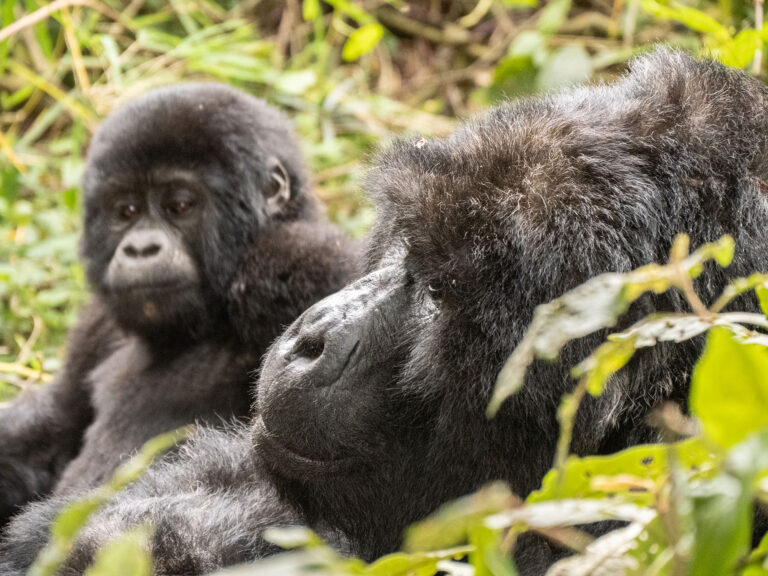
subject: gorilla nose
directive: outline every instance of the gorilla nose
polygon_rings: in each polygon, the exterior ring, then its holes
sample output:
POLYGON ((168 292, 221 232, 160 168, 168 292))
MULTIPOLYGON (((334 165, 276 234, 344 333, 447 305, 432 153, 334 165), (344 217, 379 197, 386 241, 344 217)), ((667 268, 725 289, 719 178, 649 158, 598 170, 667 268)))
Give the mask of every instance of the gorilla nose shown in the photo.
POLYGON ((355 353, 359 339, 356 327, 339 322, 336 316, 324 307, 312 309, 294 329, 289 331, 278 345, 278 352, 287 368, 297 375, 300 373, 316 386, 326 386, 334 383, 355 353))
POLYGON ((392 310, 400 310, 399 300, 402 290, 402 279, 389 267, 374 272, 319 302, 310 308, 286 330, 272 348, 262 373, 263 389, 271 388, 272 384, 270 377, 264 377, 265 373, 278 374, 300 386, 324 387, 336 384, 346 370, 356 370, 359 347, 369 350, 373 344, 365 338, 375 325, 380 325, 392 310))
POLYGON ((148 230, 146 231, 136 231, 129 235, 123 245, 122 250, 125 256, 135 259, 139 259, 150 258, 156 256, 162 252, 166 246, 167 242, 167 236, 154 230, 148 230))
POLYGON ((323 337, 311 336, 300 336, 295 343, 295 344, 291 353, 292 358, 305 358, 309 360, 313 360, 319 358, 325 350, 325 343, 323 337))

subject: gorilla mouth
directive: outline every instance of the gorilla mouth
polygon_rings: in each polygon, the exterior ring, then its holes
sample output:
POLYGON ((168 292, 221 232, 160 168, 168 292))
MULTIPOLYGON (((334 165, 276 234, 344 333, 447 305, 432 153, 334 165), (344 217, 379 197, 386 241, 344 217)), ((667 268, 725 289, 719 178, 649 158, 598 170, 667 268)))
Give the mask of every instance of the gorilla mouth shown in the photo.
POLYGON ((287 447, 279 439, 277 435, 267 429, 262 416, 258 416, 254 423, 254 437, 256 451, 277 471, 287 477, 295 479, 306 479, 308 475, 326 476, 347 474, 357 463, 357 459, 353 457, 346 457, 334 459, 321 459, 311 458, 300 454, 287 447))
POLYGON ((124 296, 141 296, 149 294, 170 294, 196 288, 197 284, 195 283, 183 280, 170 280, 166 281, 146 282, 128 284, 114 285, 110 287, 111 292, 124 296))

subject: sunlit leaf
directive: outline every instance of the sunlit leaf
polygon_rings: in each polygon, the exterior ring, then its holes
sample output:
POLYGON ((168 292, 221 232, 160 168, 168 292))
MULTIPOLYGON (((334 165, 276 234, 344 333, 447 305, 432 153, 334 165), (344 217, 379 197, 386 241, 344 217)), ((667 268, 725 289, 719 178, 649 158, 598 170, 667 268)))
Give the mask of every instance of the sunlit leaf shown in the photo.
POLYGON ((657 513, 654 509, 638 506, 630 503, 616 502, 606 499, 597 500, 563 499, 561 500, 532 503, 515 509, 501 512, 485 518, 485 525, 493 529, 502 529, 521 524, 533 528, 549 528, 580 525, 609 520, 614 520, 647 524, 656 517, 657 513))
POLYGON ((657 18, 673 20, 681 23, 696 31, 710 34, 721 42, 726 42, 730 40, 731 36, 726 27, 710 16, 699 10, 673 2, 659 2, 655 0, 642 0, 642 8, 657 18))
POLYGON ((673 450, 681 467, 693 477, 705 477, 717 465, 718 459, 706 447, 705 443, 699 439, 690 439, 671 446, 656 444, 634 446, 611 455, 582 457, 570 456, 563 468, 550 470, 544 478, 540 489, 530 494, 526 501, 533 503, 562 498, 599 498, 620 496, 625 501, 649 505, 654 501, 653 486, 665 480, 669 473, 668 464, 669 451, 673 450))
POLYGON ((768 426, 768 349, 762 346, 740 342, 730 330, 721 327, 710 330, 704 352, 692 375, 690 402, 693 413, 701 420, 706 434, 713 440, 725 448, 735 445, 748 435, 768 426))
POLYGON ((719 54, 719 59, 723 64, 740 68, 746 67, 754 58, 757 51, 762 46, 762 39, 760 34, 757 30, 751 29, 745 29, 740 32, 732 39, 720 45, 717 51, 719 54))
POLYGON ((86 570, 84 576, 149 576, 153 575, 152 560, 149 550, 149 544, 151 532, 146 526, 141 526, 124 534, 119 538, 103 547, 96 553, 93 565, 86 570))
POLYGON ((760 305, 762 311, 764 315, 768 317, 768 288, 764 283, 763 285, 759 285, 755 288, 755 292, 758 298, 760 305))
POLYGON ((571 7, 571 0, 552 0, 545 5, 540 14, 537 23, 537 28, 542 34, 549 35, 556 33, 566 20, 571 7))
POLYGON ((437 565, 441 560, 460 559, 473 549, 471 547, 465 546, 441 551, 409 554, 405 553, 394 553, 383 557, 361 570, 359 573, 366 576, 431 576, 438 571, 437 565))
POLYGON ((472 495, 455 501, 445 505, 436 512, 424 520, 410 527, 407 531, 405 537, 404 550, 410 551, 437 550, 456 546, 467 541, 471 527, 481 523, 486 516, 504 509, 519 502, 504 484, 498 483, 486 487, 472 495))
POLYGON ((493 530, 482 524, 477 524, 469 528, 468 532, 469 544, 475 548, 469 555, 469 561, 474 570, 474 576, 518 576, 517 570, 510 556, 503 551, 502 542, 502 532, 493 530))
POLYGON ((343 48, 342 57, 347 61, 352 61, 356 60, 365 54, 373 50, 383 36, 384 32, 384 28, 378 24, 369 24, 356 29, 348 38, 343 48))
POLYGON ((319 18, 321 14, 320 0, 303 0, 303 18, 308 21, 313 21, 319 18))

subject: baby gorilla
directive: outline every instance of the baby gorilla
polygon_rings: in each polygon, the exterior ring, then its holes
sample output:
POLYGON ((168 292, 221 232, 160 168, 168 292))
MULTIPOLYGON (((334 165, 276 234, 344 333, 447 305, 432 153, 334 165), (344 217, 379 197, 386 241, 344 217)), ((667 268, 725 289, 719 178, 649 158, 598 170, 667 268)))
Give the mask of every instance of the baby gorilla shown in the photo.
MULTIPOLYGON (((628 75, 611 86, 593 86, 497 107, 444 140, 402 140, 380 156, 367 182, 380 212, 370 243, 368 275, 311 307, 273 344, 262 370, 258 391, 259 415, 251 429, 234 433, 206 430, 97 513, 79 539, 66 573, 81 574, 99 547, 140 522, 156 527, 151 548, 158 574, 195 574, 272 553, 261 537, 269 524, 306 523, 342 550, 368 559, 396 550, 405 527, 443 504, 492 480, 504 480, 522 497, 537 487, 552 462, 558 436, 557 408, 563 394, 575 386, 568 370, 603 341, 601 333, 569 345, 559 363, 536 362, 529 372, 525 386, 489 421, 486 411, 498 372, 523 335, 536 307, 601 272, 629 270, 666 257, 676 233, 689 232, 694 246, 731 233, 738 247, 729 269, 709 269, 696 288, 710 302, 732 278, 768 269, 768 150, 768 90, 738 71, 664 50, 634 61, 628 75)), ((572 449, 579 454, 603 454, 660 438, 645 416, 665 401, 686 401, 689 375, 702 345, 699 341, 644 350, 610 381, 604 396, 586 399, 578 414, 572 449)), ((46 538, 45 527, 55 507, 40 507, 19 519, 0 548, 0 572, 21 573, 46 538)), ((517 557, 521 574, 540 574, 559 552, 541 540, 520 540, 517 557)), ((687 305, 678 293, 641 298, 624 318, 619 329, 654 310, 685 311, 687 305)), ((739 309, 760 311, 755 299, 741 299, 739 309)))
POLYGON ((24 503, 50 492, 60 495, 96 486, 108 478, 117 466, 153 436, 193 422, 216 424, 250 415, 251 380, 269 343, 305 308, 353 279, 357 266, 354 246, 324 219, 310 194, 297 142, 287 119, 262 101, 219 84, 190 84, 157 90, 124 106, 104 122, 93 138, 84 177, 85 223, 82 250, 95 294, 70 335, 65 366, 52 386, 24 393, 0 415, 0 526, 24 503))

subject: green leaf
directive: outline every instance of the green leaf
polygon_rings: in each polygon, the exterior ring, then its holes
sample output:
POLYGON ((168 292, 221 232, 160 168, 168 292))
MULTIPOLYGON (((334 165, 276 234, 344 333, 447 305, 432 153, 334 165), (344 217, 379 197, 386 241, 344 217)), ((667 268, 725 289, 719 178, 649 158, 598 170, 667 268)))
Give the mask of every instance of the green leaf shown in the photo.
POLYGON ((463 546, 450 549, 432 552, 416 553, 411 554, 405 553, 395 553, 384 556, 363 569, 359 573, 366 576, 431 576, 438 572, 438 563, 444 560, 460 559, 473 549, 469 546, 463 546))
POLYGON ((518 572, 510 556, 504 553, 502 546, 502 533, 480 524, 469 528, 468 533, 470 545, 475 548, 469 555, 469 564, 475 568, 475 576, 518 576, 518 572))
POLYGON ((583 47, 576 45, 569 45, 560 49, 545 60, 537 77, 537 86, 540 91, 552 91, 585 82, 592 76, 592 66, 590 56, 583 47))
POLYGON ((587 384, 587 389, 589 393, 595 396, 602 394, 603 388, 610 376, 625 366, 633 356, 636 348, 634 336, 607 341, 603 344, 586 359, 572 370, 573 377, 578 379, 583 375, 588 373, 587 384))
POLYGON ((355 30, 348 38, 343 48, 342 56, 345 61, 352 61, 356 60, 373 49, 384 35, 384 28, 379 24, 367 24, 355 30))
POLYGON ((496 389, 488 410, 489 415, 493 415, 507 397, 516 392, 522 384, 526 370, 536 357, 552 360, 556 359, 563 346, 571 340, 583 337, 603 328, 615 325, 618 318, 628 307, 629 303, 623 296, 626 279, 619 274, 603 274, 588 281, 549 303, 536 307, 533 320, 524 337, 505 364, 497 379, 496 389))
MULTIPOLYGON (((727 324, 725 319, 715 318, 707 319, 691 314, 652 314, 635 324, 626 331, 609 335, 606 342, 601 345, 588 357, 578 365, 572 369, 572 376, 577 379, 588 373, 587 389, 593 395, 600 395, 606 382, 611 375, 626 365, 637 349, 656 345, 658 342, 671 341, 678 343, 692 338, 701 334, 717 323, 727 324)), ((734 331, 742 327, 729 325, 734 331)))
POLYGON ((717 49, 718 54, 718 58, 724 65, 740 68, 744 68, 753 60, 757 50, 761 47, 762 41, 761 34, 757 30, 751 29, 745 29, 738 33, 735 38, 724 43, 717 49))
POLYGON ((84 576, 151 576, 153 572, 152 559, 149 552, 150 530, 144 525, 123 534, 119 539, 108 544, 97 552, 92 566, 86 570, 84 576))
POLYGON ((764 315, 768 317, 768 287, 764 284, 758 285, 755 289, 756 297, 757 295, 760 305, 761 309, 764 315))
POLYGON ((375 23, 375 19, 361 6, 359 2, 352 2, 348 0, 325 0, 330 5, 337 11, 351 18, 361 25, 364 26, 375 23))
POLYGON ((540 529, 567 526, 575 526, 608 520, 614 520, 647 524, 657 517, 657 512, 652 508, 644 507, 629 503, 607 499, 564 499, 526 504, 525 506, 506 510, 486 518, 484 524, 490 528, 497 530, 518 527, 540 529))
POLYGON ((424 520, 408 528, 405 535, 404 550, 409 551, 437 550, 456 546, 467 541, 469 533, 472 527, 481 524, 487 515, 498 512, 519 501, 503 483, 496 483, 485 487, 474 494, 444 505, 436 512, 424 520))
POLYGON ((516 57, 529 57, 538 65, 542 65, 547 53, 547 40, 540 32, 533 30, 528 30, 522 32, 516 36, 509 48, 508 52, 509 56, 516 57))
POLYGON ((628 554, 636 549, 638 542, 647 537, 647 525, 657 520, 655 518, 646 524, 635 522, 631 523, 627 526, 613 530, 588 544, 582 553, 569 556, 553 565, 547 574, 577 576, 584 576, 596 574, 617 574, 625 576, 628 571, 636 567, 637 561, 628 554))
POLYGON ((705 483, 691 487, 691 496, 693 504, 693 517, 695 525, 695 541, 691 566, 689 573, 698 576, 720 576, 733 573, 733 569, 737 561, 748 552, 751 538, 752 496, 734 476, 723 474, 705 483))
POLYGON ((762 538, 757 548, 756 548, 751 552, 746 566, 741 575, 742 576, 768 576, 768 532, 762 538))
POLYGON ((302 94, 317 83, 317 74, 312 70, 303 70, 299 71, 291 71, 280 74, 274 83, 275 88, 286 94, 302 94))
POLYGON ((732 37, 726 27, 710 16, 699 10, 678 4, 674 2, 664 3, 653 0, 642 0, 642 6, 644 10, 657 18, 671 20, 682 23, 692 29, 706 34, 712 37, 719 42, 728 42, 732 37))
POLYGON ((509 8, 527 8, 534 7, 538 5, 538 0, 500 0, 501 4, 509 8))
POLYGON ((768 426, 768 350, 763 346, 741 342, 728 328, 718 327, 709 332, 704 352, 693 372, 690 397, 690 403, 693 413, 701 420, 706 434, 722 447, 727 448, 739 443, 750 434, 768 426))
POLYGON ((571 0, 551 0, 541 11, 537 23, 537 28, 542 34, 551 35, 556 33, 566 20, 571 7, 571 0))
POLYGON ((304 547, 310 547, 318 545, 323 542, 313 531, 308 528, 300 526, 294 526, 292 527, 278 527, 268 528, 263 535, 264 539, 282 548, 289 549, 304 547))
POLYGON ((528 496, 527 502, 533 503, 562 498, 613 498, 620 497, 622 501, 651 505, 655 497, 651 489, 656 484, 666 480, 669 473, 668 464, 669 451, 673 450, 679 464, 693 477, 705 477, 719 466, 719 458, 708 450, 701 439, 690 439, 671 445, 655 444, 635 446, 607 456, 593 456, 581 458, 571 455, 562 469, 552 469, 544 477, 541 488, 528 496))
POLYGON ((726 287, 711 308, 712 312, 719 312, 723 309, 735 298, 746 292, 768 286, 768 274, 754 273, 745 278, 738 278, 731 281, 726 287))
POLYGON ((309 21, 313 21, 317 19, 321 16, 321 11, 320 0, 304 0, 303 5, 303 16, 304 20, 309 21))

